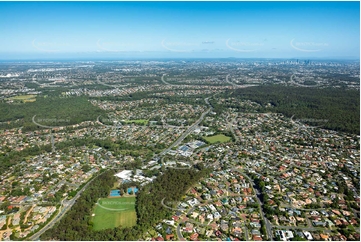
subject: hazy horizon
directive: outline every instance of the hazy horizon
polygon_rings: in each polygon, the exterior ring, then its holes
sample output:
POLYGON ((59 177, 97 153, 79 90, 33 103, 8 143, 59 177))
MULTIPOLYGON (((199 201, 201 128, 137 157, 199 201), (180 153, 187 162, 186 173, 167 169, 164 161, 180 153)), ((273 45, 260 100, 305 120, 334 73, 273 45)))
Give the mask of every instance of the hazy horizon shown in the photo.
POLYGON ((331 59, 360 59, 360 2, 355 2, 0 2, 1 21, 0 60, 45 59, 119 59, 138 58, 142 59, 163 58, 282 58, 331 59))

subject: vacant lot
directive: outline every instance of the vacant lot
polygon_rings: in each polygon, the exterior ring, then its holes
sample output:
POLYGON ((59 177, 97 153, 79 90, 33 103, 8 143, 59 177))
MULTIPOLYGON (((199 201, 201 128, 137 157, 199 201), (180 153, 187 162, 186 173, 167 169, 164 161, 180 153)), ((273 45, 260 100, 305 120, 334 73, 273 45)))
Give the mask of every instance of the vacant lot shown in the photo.
POLYGON ((35 102, 36 100, 36 95, 21 95, 17 96, 8 98, 10 100, 16 101, 29 102, 35 102))
POLYGON ((218 143, 223 143, 229 141, 231 138, 222 134, 218 135, 206 137, 203 137, 205 140, 212 144, 215 143, 220 142, 218 143))
POLYGON ((122 227, 133 227, 136 223, 135 201, 135 197, 125 197, 123 198, 105 198, 99 199, 94 210, 95 215, 92 220, 94 225, 93 226, 93 230, 99 230, 121 226, 122 227))

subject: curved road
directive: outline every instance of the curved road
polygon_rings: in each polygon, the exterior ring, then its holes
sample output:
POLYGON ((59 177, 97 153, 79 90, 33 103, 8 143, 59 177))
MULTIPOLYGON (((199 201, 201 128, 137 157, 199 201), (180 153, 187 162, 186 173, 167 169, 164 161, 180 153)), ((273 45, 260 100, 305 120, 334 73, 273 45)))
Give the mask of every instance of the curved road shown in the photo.
POLYGON ((116 126, 112 125, 114 126, 111 125, 108 125, 101 122, 99 119, 101 116, 102 115, 99 115, 96 120, 97 123, 105 127, 109 128, 113 128, 116 126))
POLYGON ((256 85, 239 85, 232 82, 228 80, 228 79, 230 75, 229 73, 226 77, 226 82, 230 84, 235 87, 241 88, 245 88, 254 86, 258 86, 256 85))
POLYGON ((289 84, 290 83, 293 84, 297 86, 310 88, 315 87, 320 87, 321 85, 321 84, 317 82, 317 84, 315 85, 305 85, 298 83, 297 82, 293 80, 293 78, 295 75, 296 74, 291 75, 289 84))
POLYGON ((173 84, 171 84, 167 82, 164 80, 164 76, 168 74, 163 74, 161 78, 161 80, 164 84, 172 86, 176 86, 173 84))
POLYGON ((36 125, 40 127, 52 129, 55 128, 59 127, 57 126, 48 126, 37 123, 35 120, 36 115, 35 114, 32 118, 32 122, 36 125))
POLYGON ((185 239, 182 234, 180 230, 180 227, 181 223, 182 222, 178 223, 176 231, 178 239, 178 240, 183 241, 185 241, 185 239))

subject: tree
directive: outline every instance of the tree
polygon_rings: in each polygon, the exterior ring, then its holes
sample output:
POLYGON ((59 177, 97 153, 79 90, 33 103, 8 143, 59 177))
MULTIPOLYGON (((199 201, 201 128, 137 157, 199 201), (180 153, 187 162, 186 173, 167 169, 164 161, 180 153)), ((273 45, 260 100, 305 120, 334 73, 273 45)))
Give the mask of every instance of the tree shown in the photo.
POLYGON ((83 164, 81 168, 81 170, 85 173, 91 170, 91 166, 88 164, 83 164))
POLYGON ((7 201, 7 200, 3 202, 0 206, 0 210, 4 210, 6 213, 8 211, 8 207, 11 205, 10 201, 7 201))
POLYGON ((306 238, 302 237, 298 236, 300 235, 296 235, 290 240, 295 241, 308 241, 306 238))

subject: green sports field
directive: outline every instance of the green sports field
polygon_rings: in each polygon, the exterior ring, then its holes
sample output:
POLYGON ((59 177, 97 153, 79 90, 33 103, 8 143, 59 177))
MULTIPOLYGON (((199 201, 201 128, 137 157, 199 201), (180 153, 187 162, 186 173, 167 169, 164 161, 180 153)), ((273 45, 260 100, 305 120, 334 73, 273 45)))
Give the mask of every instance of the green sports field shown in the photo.
POLYGON ((215 143, 219 142, 220 143, 228 142, 231 138, 222 134, 213 136, 205 137, 203 138, 208 141, 208 142, 212 144, 215 143))
POLYGON ((94 211, 95 216, 92 217, 93 225, 93 230, 99 230, 121 226, 124 227, 130 227, 135 225, 136 223, 135 201, 135 197, 124 197, 120 198, 105 198, 99 199, 94 211))

